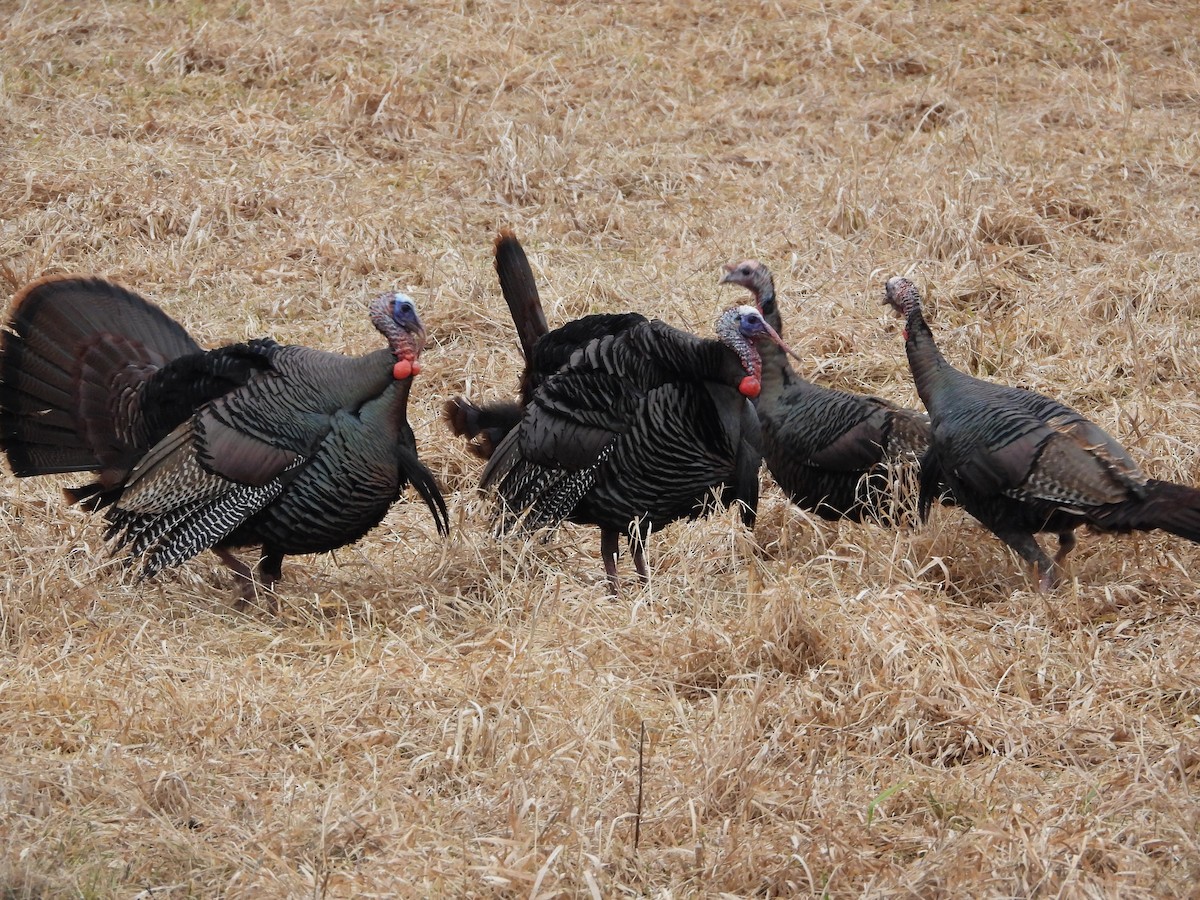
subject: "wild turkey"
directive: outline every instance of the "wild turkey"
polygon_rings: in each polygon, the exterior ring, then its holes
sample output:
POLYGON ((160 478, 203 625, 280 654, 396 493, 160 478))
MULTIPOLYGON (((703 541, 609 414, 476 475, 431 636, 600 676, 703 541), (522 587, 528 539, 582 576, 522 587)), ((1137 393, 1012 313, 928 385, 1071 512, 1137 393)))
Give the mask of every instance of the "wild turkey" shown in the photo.
POLYGON ((33 283, 17 295, 10 311, 9 330, 0 337, 0 442, 17 477, 70 472, 96 472, 97 482, 65 493, 89 510, 107 507, 108 537, 140 564, 140 577, 149 577, 210 547, 235 574, 243 602, 256 594, 251 569, 232 555, 232 548, 261 544, 258 581, 270 589, 279 578, 284 555, 330 551, 359 539, 378 523, 410 481, 430 509, 439 533, 448 533, 447 507, 430 472, 419 460, 405 408, 425 334, 413 301, 401 293, 387 293, 370 303, 370 319, 390 346, 356 358, 260 339, 205 351, 164 311, 129 290, 98 278, 54 277, 33 283))
POLYGON ((603 563, 613 594, 619 591, 616 567, 619 535, 627 534, 638 575, 647 578, 643 544, 648 533, 681 518, 695 518, 711 510, 715 492, 726 506, 740 501, 744 523, 753 525, 758 493, 757 416, 747 399, 758 395, 762 370, 759 345, 780 339, 753 306, 729 309, 717 322, 718 340, 704 340, 655 320, 593 340, 573 354, 568 364, 536 387, 521 421, 498 446, 482 476, 482 488, 495 488, 501 501, 499 530, 504 533, 519 525, 527 532, 566 521, 600 526, 603 563))
POLYGON ((495 266, 502 290, 519 338, 526 364, 519 387, 520 402, 500 401, 479 405, 463 397, 454 398, 446 402, 444 410, 445 417, 454 434, 467 438, 470 451, 487 460, 506 434, 518 425, 533 392, 541 382, 568 362, 574 351, 596 338, 620 332, 648 322, 645 317, 636 313, 588 315, 550 331, 541 305, 534 275, 521 245, 513 233, 506 229, 501 231, 495 242, 495 266))
POLYGON ((1049 590, 1059 578, 1062 561, 1075 545, 1074 529, 1084 524, 1109 532, 1162 529, 1193 541, 1200 541, 1200 491, 1183 485, 1147 478, 1119 443, 1076 411, 1037 392, 985 382, 953 368, 942 356, 923 317, 919 292, 913 282, 899 276, 886 282, 885 299, 904 319, 906 352, 916 387, 932 419, 932 444, 922 466, 922 515, 928 511, 932 484, 943 479, 960 505, 1037 570, 1039 589, 1049 590), (1060 548, 1052 561, 1033 536, 1043 531, 1057 534, 1060 548))
MULTIPOLYGON (((768 470, 795 504, 828 520, 848 519, 892 523, 915 517, 918 459, 930 446, 929 417, 880 398, 821 387, 796 376, 785 353, 769 341, 761 346, 763 366, 762 390, 755 403, 762 428, 762 451, 768 470)), ((757 260, 747 260, 726 266, 722 283, 737 284, 750 290, 765 319, 779 333, 783 332, 770 269, 757 260)))

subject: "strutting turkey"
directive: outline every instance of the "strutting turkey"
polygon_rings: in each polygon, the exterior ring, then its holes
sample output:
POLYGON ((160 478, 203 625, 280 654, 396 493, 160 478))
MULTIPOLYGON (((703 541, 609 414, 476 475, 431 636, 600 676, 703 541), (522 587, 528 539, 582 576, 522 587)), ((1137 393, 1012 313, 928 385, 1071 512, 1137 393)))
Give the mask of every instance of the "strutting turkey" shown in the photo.
POLYGON ((21 290, 12 304, 8 329, 0 339, 0 443, 17 477, 73 472, 96 472, 96 482, 65 494, 88 509, 107 508, 108 535, 147 578, 210 547, 235 574, 243 603, 255 597, 254 572, 231 553, 234 548, 261 544, 257 582, 270 589, 280 576, 283 556, 329 551, 357 540, 376 525, 410 482, 430 509, 439 533, 449 532, 445 503, 430 471, 419 460, 405 408, 426 334, 411 298, 387 292, 370 303, 370 319, 390 346, 357 358, 260 339, 205 351, 164 311, 131 291, 103 279, 71 276, 42 279, 21 290))
POLYGON ((702 339, 655 320, 592 340, 534 390, 520 423, 499 445, 484 472, 481 486, 495 489, 500 499, 500 531, 553 527, 564 521, 600 526, 602 558, 612 594, 619 592, 616 564, 619 536, 627 533, 635 566, 642 581, 648 577, 644 554, 645 536, 680 518, 695 518, 712 509, 715 494, 724 505, 741 504, 743 522, 752 527, 757 506, 759 457, 757 417, 749 400, 761 389, 762 363, 758 348, 768 342, 783 343, 755 307, 745 306, 724 312, 716 324, 719 339, 702 339))
POLYGON ((596 338, 621 332, 646 323, 648 319, 637 313, 595 314, 576 319, 550 332, 541 304, 533 272, 521 244, 510 230, 501 230, 495 242, 495 269, 518 336, 526 364, 519 386, 520 398, 518 402, 500 401, 479 405, 463 397, 453 398, 445 403, 444 415, 454 434, 467 438, 470 451, 487 460, 506 434, 517 426, 533 392, 542 381, 569 361, 573 352, 596 338))
POLYGON ((1076 411, 1038 392, 986 382, 957 370, 943 357, 923 316, 919 291, 907 278, 895 277, 886 282, 885 299, 905 320, 904 336, 907 357, 917 388, 932 420, 932 442, 921 469, 921 512, 927 513, 935 484, 945 481, 957 502, 1037 570, 1039 590, 1050 590, 1060 577, 1062 561, 1075 545, 1074 529, 1085 524, 1106 532, 1161 529, 1200 543, 1200 490, 1147 477, 1116 440, 1076 411), (1052 561, 1033 536, 1043 531, 1057 534, 1060 548, 1052 561))
MULTIPOLYGON (((919 457, 927 451, 930 440, 929 417, 880 398, 818 386, 797 376, 783 350, 769 341, 761 346, 763 367, 762 390, 755 403, 762 429, 762 454, 768 470, 794 503, 828 520, 874 521, 886 524, 915 519, 919 457)), ((750 259, 727 265, 721 282, 747 287, 767 322, 782 335, 782 325, 771 271, 759 261, 750 259)))

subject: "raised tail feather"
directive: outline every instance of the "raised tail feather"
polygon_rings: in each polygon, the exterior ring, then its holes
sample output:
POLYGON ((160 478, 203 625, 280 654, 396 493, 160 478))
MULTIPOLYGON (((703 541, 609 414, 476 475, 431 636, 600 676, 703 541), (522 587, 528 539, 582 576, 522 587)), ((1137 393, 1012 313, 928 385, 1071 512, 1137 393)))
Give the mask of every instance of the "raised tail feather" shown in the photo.
POLYGON ((1123 532, 1160 529, 1200 544, 1200 490, 1185 485, 1151 479, 1146 485, 1144 498, 1103 507, 1088 517, 1092 523, 1105 530, 1123 532))
MULTIPOLYGON (((534 346, 549 330, 541 304, 534 275, 522 246, 510 229, 503 229, 495 241, 495 269, 519 339, 526 364, 521 386, 522 401, 526 402, 534 386, 533 374, 534 346)), ((459 396, 447 402, 444 407, 444 415, 453 433, 467 439, 470 452, 483 459, 489 459, 505 436, 520 423, 523 404, 510 401, 499 401, 480 405, 459 396)))
POLYGON ((533 345, 550 330, 541 305, 534 275, 523 248, 511 230, 503 229, 495 242, 495 266, 504 298, 509 308, 521 345, 523 354, 527 362, 532 359, 533 345))
POLYGON ((98 278, 54 276, 30 284, 17 295, 10 309, 8 330, 0 338, 0 443, 16 475, 27 476, 58 472, 89 471, 128 467, 132 463, 130 440, 115 420, 123 401, 138 383, 173 359, 201 350, 180 325, 151 303, 128 290, 98 278))

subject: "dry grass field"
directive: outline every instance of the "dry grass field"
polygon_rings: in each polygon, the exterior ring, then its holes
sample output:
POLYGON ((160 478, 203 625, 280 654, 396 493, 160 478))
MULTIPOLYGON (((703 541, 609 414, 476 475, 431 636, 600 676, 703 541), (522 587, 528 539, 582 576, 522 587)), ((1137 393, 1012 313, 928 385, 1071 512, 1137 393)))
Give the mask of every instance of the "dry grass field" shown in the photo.
POLYGON ((283 614, 234 610, 232 580, 211 553, 140 585, 106 554, 100 522, 64 504, 59 490, 82 479, 0 480, 0 897, 594 896, 1065 897, 1196 896, 1200 848, 1200 548, 1161 534, 1120 539, 1082 533, 1068 582, 1042 596, 1019 561, 961 512, 944 508, 912 532, 814 521, 768 485, 752 535, 729 513, 652 538, 650 583, 606 600, 596 530, 565 527, 546 544, 494 541, 476 485, 480 466, 443 428, 439 407, 449 396, 511 397, 522 364, 490 261, 496 229, 511 225, 529 250, 552 324, 592 311, 635 309, 701 333, 744 292, 717 284, 723 262, 756 255, 775 270, 788 332, 814 381, 916 404, 897 322, 880 305, 885 277, 908 272, 926 291, 931 322, 947 356, 968 372, 1053 393, 1114 433, 1153 476, 1200 482, 1200 39, 1198 3, 994 2, 386 2, 119 0, 89 4, 5 0, 0 10, 0 296, 47 272, 101 272, 157 300, 208 346, 258 336, 353 353, 381 346, 364 313, 373 293, 394 286, 417 298, 431 336, 408 416, 452 509, 453 535, 441 540, 411 493, 364 542, 330 555, 289 559, 279 589, 283 614))

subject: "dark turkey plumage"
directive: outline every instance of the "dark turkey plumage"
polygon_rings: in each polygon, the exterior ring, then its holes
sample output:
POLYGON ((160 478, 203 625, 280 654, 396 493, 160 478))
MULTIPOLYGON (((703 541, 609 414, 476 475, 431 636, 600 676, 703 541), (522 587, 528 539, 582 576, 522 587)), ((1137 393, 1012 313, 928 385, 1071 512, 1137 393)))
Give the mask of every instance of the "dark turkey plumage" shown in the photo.
MULTIPOLYGON (((755 403, 762 428, 762 451, 768 470, 795 504, 828 520, 846 519, 890 523, 910 520, 916 512, 918 459, 929 448, 930 430, 929 417, 880 398, 818 386, 797 376, 784 351, 770 341, 761 346, 763 366, 762 390, 755 403)), ((779 334, 783 331, 771 272, 760 261, 747 260, 727 266, 722 283, 738 284, 750 290, 766 319, 779 334)))
POLYGON ((758 394, 762 371, 758 346, 778 337, 755 308, 747 306, 726 312, 717 323, 719 340, 704 340, 655 320, 593 340, 573 354, 566 366, 543 380, 533 392, 520 423, 500 444, 483 473, 482 486, 496 489, 501 501, 500 527, 503 532, 519 524, 527 531, 568 521, 600 526, 603 562, 613 591, 617 590, 616 557, 619 535, 627 533, 638 574, 645 579, 644 541, 647 534, 681 518, 696 518, 712 508, 715 497, 727 505, 739 502, 746 525, 753 525, 758 493, 757 417, 747 398, 758 394))
POLYGON ((923 317, 919 293, 912 281, 897 277, 886 282, 885 299, 905 320, 906 353, 917 388, 932 420, 932 443, 922 468, 922 513, 927 511, 935 482, 947 483, 957 502, 1037 570, 1040 589, 1050 589, 1060 574, 1062 561, 1075 544, 1074 529, 1084 524, 1109 532, 1161 529, 1200 543, 1200 490, 1147 477, 1116 440, 1074 410, 1042 394, 980 380, 955 369, 943 358, 923 317), (1052 561, 1033 536, 1041 531, 1058 534, 1060 550, 1052 561))
POLYGON ((329 551, 358 539, 378 523, 409 482, 420 492, 442 534, 449 528, 444 502, 430 472, 417 458, 414 436, 406 420, 407 399, 425 334, 413 302, 402 294, 386 294, 371 303, 371 318, 390 346, 358 358, 260 339, 204 352, 173 319, 140 296, 100 278, 56 277, 33 283, 15 297, 0 345, 0 442, 17 476, 94 471, 97 481, 66 494, 91 509, 107 507, 108 535, 148 577, 211 547, 237 574, 243 600, 255 596, 251 570, 232 555, 231 548, 261 544, 259 580, 269 588, 278 577, 284 555, 329 551))
POLYGON ((455 434, 467 438, 470 451, 487 460, 506 434, 520 422, 524 409, 538 385, 568 362, 574 352, 596 338, 616 334, 647 322, 645 317, 636 313, 612 314, 595 314, 576 319, 550 332, 541 304, 532 269, 520 243, 511 231, 503 229, 495 241, 495 269, 519 339, 526 364, 519 385, 519 401, 497 401, 480 405, 461 396, 446 402, 444 412, 448 423, 455 434))

